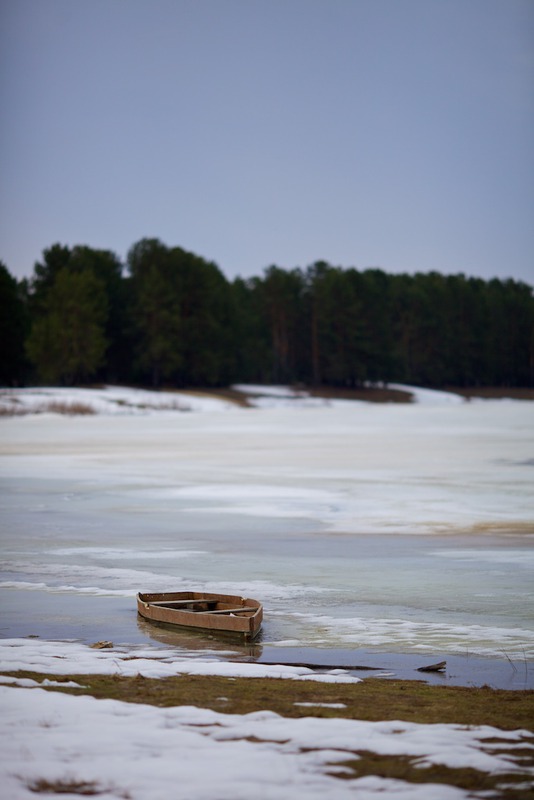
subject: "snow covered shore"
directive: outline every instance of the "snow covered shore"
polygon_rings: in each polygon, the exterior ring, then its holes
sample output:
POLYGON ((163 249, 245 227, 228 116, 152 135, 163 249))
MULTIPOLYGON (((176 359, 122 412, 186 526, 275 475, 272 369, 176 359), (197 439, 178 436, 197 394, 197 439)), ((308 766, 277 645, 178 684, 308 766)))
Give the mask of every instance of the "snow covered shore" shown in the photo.
POLYGON ((436 762, 451 767, 469 767, 489 773, 511 773, 519 768, 485 741, 498 736, 502 744, 522 746, 522 731, 504 732, 487 726, 475 728, 451 725, 421 725, 392 721, 374 723, 349 720, 308 718, 286 719, 268 711, 239 716, 188 706, 165 709, 86 697, 73 697, 37 689, 19 689, 0 687, 2 744, 0 755, 0 774, 5 798, 12 800, 31 800, 40 786, 73 787, 68 797, 91 793, 107 800, 215 800, 308 800, 327 796, 336 800, 364 800, 387 796, 402 800, 461 800, 473 795, 451 786, 423 783, 418 785, 374 776, 340 780, 334 773, 361 748, 379 754, 415 757, 422 767, 436 762))
MULTIPOLYGON (((228 411, 236 408, 235 404, 216 395, 178 391, 156 391, 116 386, 104 386, 100 388, 33 387, 18 389, 0 389, 0 413, 17 415, 50 413, 83 414, 144 415, 167 412, 192 411, 228 411)), ((249 405, 258 408, 289 407, 336 407, 363 401, 330 399, 311 396, 310 392, 297 390, 287 386, 267 386, 240 384, 232 387, 247 398, 249 405)), ((435 405, 459 404, 466 401, 462 396, 452 393, 396 384, 389 387, 410 393, 414 402, 435 405)))
MULTIPOLYGON (((386 794, 400 800, 464 800, 473 795, 452 786, 427 783, 415 784, 373 776, 339 779, 345 769, 341 763, 357 757, 358 751, 412 758, 422 768, 436 763, 453 769, 469 768, 493 775, 519 773, 527 779, 534 774, 514 760, 514 748, 533 748, 531 734, 524 730, 504 731, 488 726, 474 727, 446 724, 424 725, 399 721, 368 722, 348 719, 284 718, 268 710, 242 715, 226 714, 193 705, 163 708, 47 692, 37 682, 3 676, 0 688, 2 747, 0 751, 0 778, 6 799, 29 800, 37 793, 60 792, 72 797, 90 793, 109 800, 186 800, 251 800, 306 800, 327 795, 335 800, 373 800, 386 794)), ((87 673, 158 676, 182 673, 234 676, 267 676, 291 679, 318 679, 306 669, 203 661, 174 664, 171 653, 138 653, 136 658, 112 651, 95 650, 72 643, 51 643, 28 640, 6 640, 0 643, 0 672, 24 669, 56 674, 87 673)), ((358 681, 337 671, 323 678, 337 682, 358 681)), ((53 687, 55 682, 43 681, 43 686, 53 687)))
POLYGON ((99 388, 32 387, 19 389, 0 389, 0 413, 18 415, 52 413, 79 415, 87 414, 138 415, 161 414, 165 412, 202 411, 220 411, 229 410, 235 407, 233 403, 207 395, 184 392, 155 391, 115 386, 106 386, 99 388))
MULTIPOLYGON (((0 639, 0 672, 10 672, 23 670, 55 674, 91 674, 131 676, 141 675, 147 678, 162 678, 184 674, 193 675, 216 675, 230 677, 291 679, 296 680, 312 680, 328 683, 358 683, 360 679, 352 676, 343 670, 335 669, 320 675, 306 667, 229 662, 206 658, 177 659, 176 650, 135 649, 95 649, 73 642, 56 642, 22 639, 0 639)), ((6 682, 0 676, 0 683, 6 682)))

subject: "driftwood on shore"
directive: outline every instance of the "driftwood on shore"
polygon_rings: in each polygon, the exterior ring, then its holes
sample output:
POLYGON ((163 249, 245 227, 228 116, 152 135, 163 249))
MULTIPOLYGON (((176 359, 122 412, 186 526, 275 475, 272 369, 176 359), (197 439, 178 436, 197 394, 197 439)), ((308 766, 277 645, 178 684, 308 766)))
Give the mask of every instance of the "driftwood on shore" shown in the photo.
POLYGON ((422 672, 441 672, 445 670, 447 661, 442 661, 437 663, 423 667, 418 668, 417 671, 422 672))
MULTIPOLYGON (((375 667, 363 665, 339 665, 302 662, 290 661, 292 662, 270 661, 260 661, 261 665, 299 667, 308 668, 314 670, 326 670, 341 669, 351 671, 372 671, 380 671, 385 668, 379 667, 375 667)), ((249 663, 253 663, 256 659, 251 659, 246 661, 249 663)))
MULTIPOLYGON (((305 662, 299 662, 261 661, 260 663, 267 665, 291 666, 308 668, 314 670, 326 670, 341 669, 349 671, 384 671, 388 668, 375 666, 361 665, 344 665, 325 664, 305 662)), ((446 668, 446 661, 442 661, 424 667, 416 668, 416 671, 423 672, 443 672, 446 668)), ((241 662, 246 663, 254 662, 256 659, 246 659, 241 662)))

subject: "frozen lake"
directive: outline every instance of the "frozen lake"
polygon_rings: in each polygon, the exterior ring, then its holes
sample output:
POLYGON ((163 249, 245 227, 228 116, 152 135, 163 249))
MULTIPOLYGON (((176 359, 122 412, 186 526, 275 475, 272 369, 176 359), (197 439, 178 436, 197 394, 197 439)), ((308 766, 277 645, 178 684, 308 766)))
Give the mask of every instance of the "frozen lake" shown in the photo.
POLYGON ((211 406, 197 411, 67 417, 45 414, 0 419, 1 534, 0 635, 4 637, 34 636, 92 642, 105 638, 127 646, 171 644, 186 656, 223 646, 191 634, 172 634, 137 620, 134 598, 136 591, 196 589, 242 593, 264 601, 264 637, 249 655, 294 653, 296 647, 373 654, 413 654, 426 664, 432 656, 501 659, 515 676, 525 675, 534 656, 534 402, 487 401, 483 402, 378 405, 350 402, 322 405, 290 404, 248 409, 211 406))

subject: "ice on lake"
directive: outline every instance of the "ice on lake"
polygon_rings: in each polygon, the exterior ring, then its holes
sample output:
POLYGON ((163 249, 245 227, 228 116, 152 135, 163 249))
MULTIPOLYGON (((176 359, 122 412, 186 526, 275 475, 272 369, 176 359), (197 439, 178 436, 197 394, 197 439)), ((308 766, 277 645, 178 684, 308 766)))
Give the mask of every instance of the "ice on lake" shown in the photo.
MULTIPOLYGON (((246 409, 215 401, 194 401, 188 414, 166 403, 130 403, 133 413, 124 413, 133 394, 124 389, 115 414, 108 396, 94 416, 70 417, 42 413, 0 419, 0 473, 2 489, 1 635, 93 641, 104 638, 127 645, 167 646, 169 637, 136 620, 134 597, 137 591, 196 589, 239 592, 263 600, 266 615, 261 646, 284 647, 349 648, 371 652, 471 655, 527 660, 534 656, 534 403, 506 401, 462 402, 427 393, 422 404, 378 405, 357 402, 311 403, 275 389, 268 396, 272 402, 246 409)), ((198 637, 176 640, 185 655, 199 651, 198 637)))

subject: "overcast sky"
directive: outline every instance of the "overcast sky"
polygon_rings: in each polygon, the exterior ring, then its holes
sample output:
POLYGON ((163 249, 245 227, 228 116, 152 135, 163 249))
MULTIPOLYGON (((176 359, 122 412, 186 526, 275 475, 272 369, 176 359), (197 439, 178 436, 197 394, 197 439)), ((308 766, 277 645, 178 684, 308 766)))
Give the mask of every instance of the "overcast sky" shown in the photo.
POLYGON ((215 261, 227 277, 260 275, 269 264, 292 268, 324 259, 338 266, 380 267, 389 272, 441 271, 487 277, 511 277, 534 283, 534 0, 2 0, 0 15, 0 99, 3 119, 0 143, 0 257, 15 276, 29 275, 44 248, 56 242, 112 249, 123 259, 129 247, 143 236, 156 237, 215 261))

